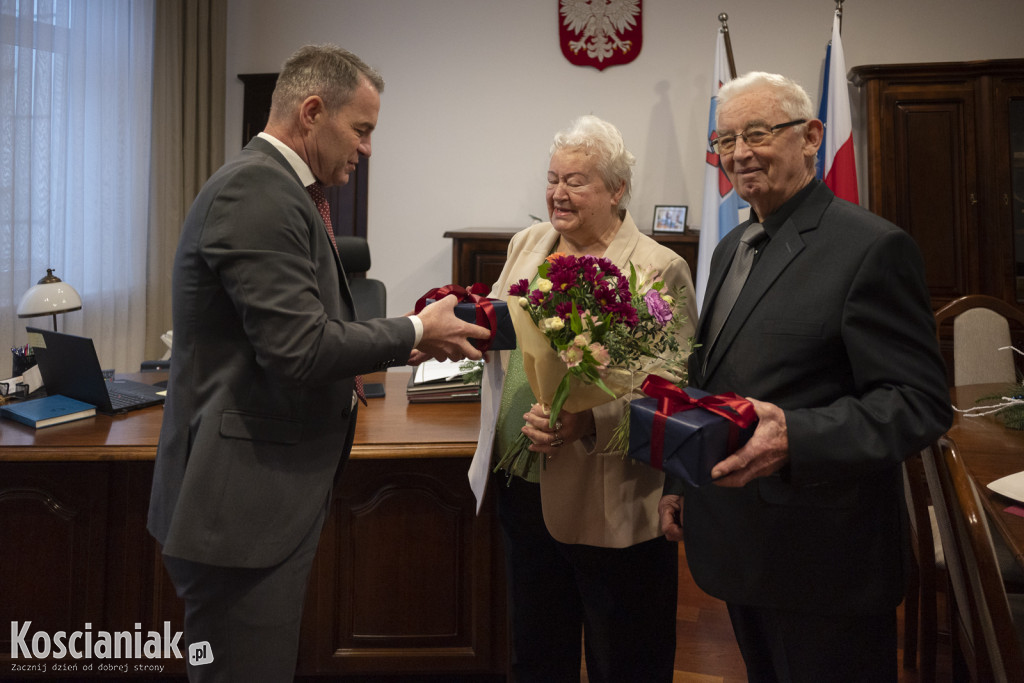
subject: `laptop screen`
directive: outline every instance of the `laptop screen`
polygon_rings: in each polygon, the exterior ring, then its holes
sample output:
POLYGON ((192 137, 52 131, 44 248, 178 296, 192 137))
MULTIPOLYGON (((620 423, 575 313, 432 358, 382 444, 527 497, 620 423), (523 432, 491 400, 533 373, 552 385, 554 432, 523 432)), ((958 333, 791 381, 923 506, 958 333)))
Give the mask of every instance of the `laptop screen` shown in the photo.
MULTIPOLYGON (((59 394, 92 404, 105 413, 125 412, 112 407, 108 390, 92 339, 38 328, 28 327, 29 344, 33 349, 47 394, 59 394)), ((158 404, 164 399, 157 394, 158 388, 152 387, 152 396, 141 399, 132 408, 158 404)))

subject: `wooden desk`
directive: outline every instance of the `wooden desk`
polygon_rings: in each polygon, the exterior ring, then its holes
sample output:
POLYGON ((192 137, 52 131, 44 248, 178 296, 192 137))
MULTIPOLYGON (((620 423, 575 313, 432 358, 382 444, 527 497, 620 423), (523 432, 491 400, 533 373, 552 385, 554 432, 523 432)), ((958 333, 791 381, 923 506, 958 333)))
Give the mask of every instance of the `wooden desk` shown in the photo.
MULTIPOLYGON (((503 558, 491 499, 478 517, 465 474, 477 440, 479 404, 408 404, 404 393, 408 372, 369 375, 367 381, 385 382, 387 395, 360 408, 352 457, 338 481, 310 579, 303 622, 298 671, 300 677, 330 676, 335 680, 370 680, 386 674, 439 674, 447 680, 504 681, 507 668, 503 558)), ((162 408, 156 407, 115 417, 99 416, 36 431, 11 420, 0 420, 0 624, 32 620, 32 631, 80 630, 89 622, 94 630, 132 630, 136 622, 158 631, 166 619, 174 632, 181 629, 182 607, 165 574, 156 544, 144 529, 162 408)), ((10 673, 10 629, 0 630, 0 679, 10 673)), ((160 660, 172 675, 185 671, 181 660, 160 660)))
MULTIPOLYGON (((996 417, 967 417, 957 412, 948 435, 954 441, 978 487, 981 500, 994 526, 1005 540, 1020 566, 1024 569, 1024 518, 1005 511, 1009 505, 1024 507, 1024 503, 1018 503, 993 492, 986 485, 1004 476, 1024 470, 1024 431, 1009 429, 996 417)), ((997 393, 1003 389, 1003 384, 959 386, 951 390, 953 405, 964 410, 977 405, 976 399, 997 393)))

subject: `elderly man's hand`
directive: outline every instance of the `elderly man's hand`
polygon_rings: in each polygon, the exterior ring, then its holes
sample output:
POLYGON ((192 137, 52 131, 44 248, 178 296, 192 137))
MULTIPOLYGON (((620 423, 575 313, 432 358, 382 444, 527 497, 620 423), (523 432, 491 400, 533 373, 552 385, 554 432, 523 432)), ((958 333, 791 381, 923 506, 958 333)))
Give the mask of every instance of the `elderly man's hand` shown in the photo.
POLYGON ((663 496, 659 502, 658 511, 661 531, 669 541, 678 542, 682 541, 683 535, 681 524, 681 496, 669 494, 663 496))
POLYGON ((469 359, 478 360, 482 358, 482 353, 471 344, 469 339, 490 340, 491 334, 488 329, 459 319, 454 314, 454 308, 458 301, 454 295, 450 295, 425 307, 417 314, 423 325, 423 335, 416 349, 410 360, 413 364, 422 362, 426 356, 440 361, 469 359))
POLYGON ((756 400, 748 397, 759 419, 758 425, 750 439, 744 446, 712 468, 711 475, 717 485, 729 487, 741 487, 755 478, 768 476, 780 470, 789 459, 788 442, 785 414, 782 409, 773 404, 756 400))

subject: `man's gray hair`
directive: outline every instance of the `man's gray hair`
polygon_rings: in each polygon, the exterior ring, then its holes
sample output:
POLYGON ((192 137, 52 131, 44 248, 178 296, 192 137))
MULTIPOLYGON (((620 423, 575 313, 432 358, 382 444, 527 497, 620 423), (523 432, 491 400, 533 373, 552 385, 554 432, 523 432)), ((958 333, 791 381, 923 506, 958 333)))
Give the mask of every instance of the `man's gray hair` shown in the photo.
POLYGON ((625 210, 631 197, 632 167, 635 163, 635 157, 626 149, 620 132, 615 126, 593 115, 584 115, 575 120, 570 126, 556 134, 550 149, 550 154, 563 150, 580 150, 596 155, 596 164, 607 189, 614 193, 625 182, 625 190, 618 207, 625 210))
POLYGON ((817 117, 810 98, 804 88, 794 81, 781 75, 762 72, 749 72, 722 85, 717 96, 716 119, 723 106, 735 97, 754 90, 768 89, 772 91, 785 116, 790 120, 803 119, 810 120, 817 117))
POLYGON ((384 82, 379 73, 354 54, 337 46, 329 45, 308 45, 301 48, 285 61, 280 71, 272 97, 271 118, 286 116, 309 96, 317 95, 322 99, 328 110, 335 111, 349 102, 364 78, 379 92, 383 92, 384 82))

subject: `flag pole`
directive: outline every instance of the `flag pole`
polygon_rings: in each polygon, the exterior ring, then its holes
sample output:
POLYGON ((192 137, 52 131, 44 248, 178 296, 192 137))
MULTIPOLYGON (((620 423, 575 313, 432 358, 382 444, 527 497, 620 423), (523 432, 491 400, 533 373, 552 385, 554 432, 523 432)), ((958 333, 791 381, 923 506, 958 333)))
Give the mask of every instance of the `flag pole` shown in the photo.
POLYGON ((842 27, 842 19, 843 11, 842 7, 844 0, 836 0, 836 13, 838 17, 839 23, 839 32, 841 35, 842 27))
MULTIPOLYGON (((728 16, 725 12, 718 14, 718 18, 721 23, 727 56, 730 74, 730 78, 735 79, 737 74, 733 54, 729 29, 727 24, 728 16)), ((840 4, 842 0, 837 0, 840 4)))

